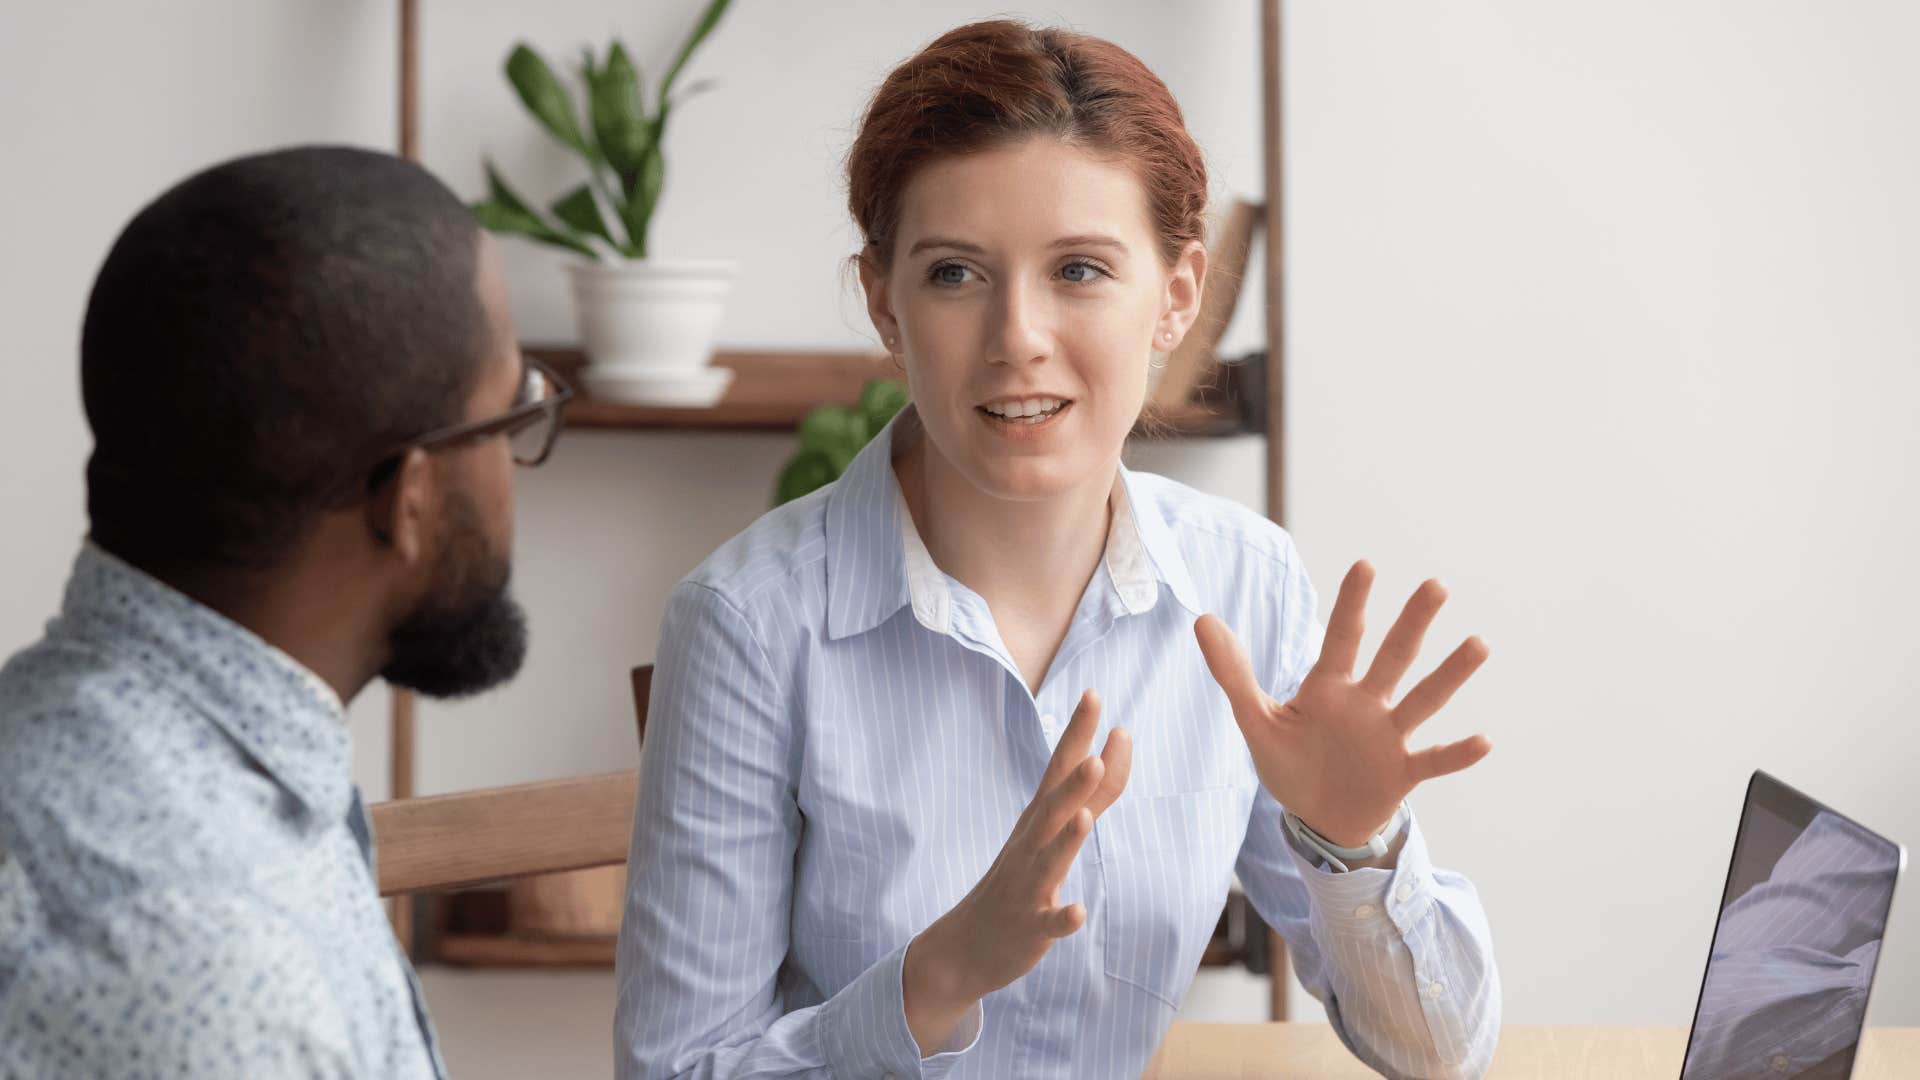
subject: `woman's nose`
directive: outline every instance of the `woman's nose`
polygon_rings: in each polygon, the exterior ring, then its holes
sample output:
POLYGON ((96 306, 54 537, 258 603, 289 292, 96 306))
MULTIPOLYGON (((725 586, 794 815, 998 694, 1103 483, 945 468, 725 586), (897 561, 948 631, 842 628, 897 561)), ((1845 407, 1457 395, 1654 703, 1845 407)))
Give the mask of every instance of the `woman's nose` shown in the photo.
POLYGON ((1044 360, 1051 354, 1051 336, 1045 324, 1047 315, 1046 300, 1033 294, 1033 289, 1017 284, 1004 289, 1000 298, 995 346, 990 357, 991 362, 999 364, 1022 364, 1044 360))

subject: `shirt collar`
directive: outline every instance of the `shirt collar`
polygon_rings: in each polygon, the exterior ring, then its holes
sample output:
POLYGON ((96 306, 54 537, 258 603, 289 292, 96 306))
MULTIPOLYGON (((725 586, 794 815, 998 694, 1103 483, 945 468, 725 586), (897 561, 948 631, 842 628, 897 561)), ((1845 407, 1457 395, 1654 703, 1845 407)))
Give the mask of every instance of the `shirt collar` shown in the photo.
MULTIPOLYGON (((934 564, 912 520, 892 466, 894 436, 909 411, 904 410, 862 449, 828 494, 825 518, 828 577, 828 635, 835 640, 867 631, 910 604, 917 620, 938 633, 951 629, 953 604, 950 578, 934 564)), ((1193 583, 1170 528, 1140 477, 1121 465, 1110 500, 1112 519, 1102 566, 1127 613, 1140 614, 1155 607, 1163 584, 1195 617, 1201 613, 1193 583)))
POLYGON ((347 813, 353 793, 344 706, 335 692, 311 670, 245 628, 89 542, 83 546, 68 584, 57 631, 129 658, 193 702, 271 776, 316 814, 336 819, 347 813))

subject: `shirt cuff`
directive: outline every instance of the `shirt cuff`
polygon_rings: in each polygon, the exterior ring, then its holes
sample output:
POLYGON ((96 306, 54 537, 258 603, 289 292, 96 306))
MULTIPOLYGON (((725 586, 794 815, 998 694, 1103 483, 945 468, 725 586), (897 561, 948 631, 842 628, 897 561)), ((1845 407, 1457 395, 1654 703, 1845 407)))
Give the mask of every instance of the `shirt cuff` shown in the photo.
POLYGON ((984 1026, 984 1007, 977 1001, 936 1054, 923 1059, 906 1020, 904 1004, 904 961, 909 945, 902 945, 865 971, 821 1008, 825 1051, 836 1075, 884 1077, 888 1080, 941 1080, 978 1041, 984 1026))
POLYGON ((1404 934, 1424 916, 1433 903, 1431 860, 1416 818, 1410 810, 1405 827, 1405 839, 1393 869, 1360 867, 1343 873, 1325 869, 1318 854, 1300 846, 1290 834, 1284 837, 1311 897, 1311 917, 1315 926, 1337 936, 1370 937, 1394 929, 1404 934))

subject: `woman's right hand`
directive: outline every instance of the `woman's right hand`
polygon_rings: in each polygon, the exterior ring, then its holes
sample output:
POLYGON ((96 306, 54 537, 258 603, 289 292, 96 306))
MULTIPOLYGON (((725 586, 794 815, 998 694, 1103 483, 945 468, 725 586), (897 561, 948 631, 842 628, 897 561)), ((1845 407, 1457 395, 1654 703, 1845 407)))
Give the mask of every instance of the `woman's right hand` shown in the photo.
POLYGON ((1083 904, 1059 905, 1058 890, 1096 819, 1123 792, 1131 767, 1131 740, 1125 729, 1113 728, 1099 757, 1090 755, 1101 707, 1097 694, 1085 691, 1049 762, 1036 793, 1015 824, 1012 834, 980 882, 951 910, 913 940, 906 955, 903 976, 906 1018, 924 1057, 940 1048, 976 1001, 1032 970, 1057 939, 1074 933, 1085 921, 1083 904))

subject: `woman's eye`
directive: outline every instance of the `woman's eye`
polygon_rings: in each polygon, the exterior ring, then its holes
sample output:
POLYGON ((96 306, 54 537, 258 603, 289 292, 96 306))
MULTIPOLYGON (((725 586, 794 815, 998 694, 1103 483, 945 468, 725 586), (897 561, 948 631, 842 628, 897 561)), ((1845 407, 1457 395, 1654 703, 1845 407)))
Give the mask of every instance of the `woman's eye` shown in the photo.
POLYGON ((931 279, 938 284, 951 286, 965 283, 967 274, 971 272, 969 268, 964 265, 953 263, 935 265, 930 272, 931 279))
POLYGON ((1066 280, 1073 283, 1085 283, 1093 281, 1104 274, 1101 268, 1091 262, 1077 261, 1069 263, 1062 267, 1061 273, 1066 280))

